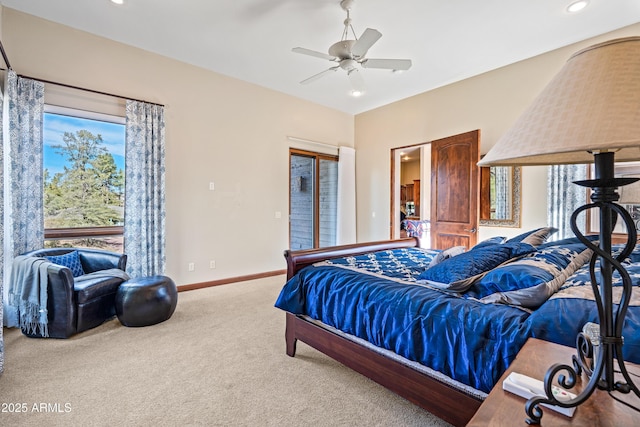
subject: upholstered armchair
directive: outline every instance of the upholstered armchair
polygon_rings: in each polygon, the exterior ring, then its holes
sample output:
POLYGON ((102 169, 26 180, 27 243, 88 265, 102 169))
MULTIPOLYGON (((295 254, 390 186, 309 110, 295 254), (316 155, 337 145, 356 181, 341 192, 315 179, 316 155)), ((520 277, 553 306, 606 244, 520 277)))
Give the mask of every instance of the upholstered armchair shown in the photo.
MULTIPOLYGON (((52 248, 32 251, 25 254, 26 256, 43 257, 52 262, 47 268, 48 288, 47 302, 48 316, 48 335, 53 338, 66 338, 99 325, 115 315, 115 297, 118 287, 127 278, 125 272, 127 259, 126 255, 106 251, 80 248, 52 248), (111 271, 102 274, 106 269, 111 271)), ((43 337, 40 333, 27 332, 23 329, 24 334, 31 337, 43 337)))

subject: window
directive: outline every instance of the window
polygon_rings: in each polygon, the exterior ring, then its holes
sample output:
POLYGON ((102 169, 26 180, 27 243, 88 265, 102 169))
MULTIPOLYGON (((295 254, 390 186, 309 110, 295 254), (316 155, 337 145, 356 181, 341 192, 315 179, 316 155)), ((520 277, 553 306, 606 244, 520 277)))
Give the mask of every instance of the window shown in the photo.
POLYGON ((290 249, 305 249, 332 246, 336 243, 338 157, 299 150, 290 149, 290 249))
POLYGON ((44 117, 44 165, 44 219, 46 247, 62 246, 97 247, 122 252, 124 214, 125 118, 60 107, 46 106, 44 117))

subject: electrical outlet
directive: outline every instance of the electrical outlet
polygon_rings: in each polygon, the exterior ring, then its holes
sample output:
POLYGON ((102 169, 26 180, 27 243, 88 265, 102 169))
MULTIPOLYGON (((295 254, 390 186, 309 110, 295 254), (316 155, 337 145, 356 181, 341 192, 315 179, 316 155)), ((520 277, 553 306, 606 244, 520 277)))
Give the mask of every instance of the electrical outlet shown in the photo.
POLYGON ((195 269, 195 263, 192 262, 188 264, 188 271, 193 272, 195 269))
POLYGON ((210 269, 215 269, 216 267, 216 262, 215 260, 211 260, 210 263, 210 269))

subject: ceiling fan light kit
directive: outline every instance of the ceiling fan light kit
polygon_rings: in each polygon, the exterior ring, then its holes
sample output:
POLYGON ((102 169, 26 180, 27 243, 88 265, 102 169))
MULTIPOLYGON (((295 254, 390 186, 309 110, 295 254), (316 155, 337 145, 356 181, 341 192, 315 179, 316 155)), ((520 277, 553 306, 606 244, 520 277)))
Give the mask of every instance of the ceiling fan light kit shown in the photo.
POLYGON ((412 64, 410 59, 370 59, 365 57, 368 51, 383 35, 377 30, 368 27, 358 39, 351 24, 350 11, 356 0, 341 0, 340 7, 347 12, 347 17, 344 21, 344 29, 340 40, 329 47, 328 54, 300 47, 292 48, 293 52, 328 60, 339 64, 301 81, 300 84, 308 84, 317 80, 332 71, 336 72, 339 68, 346 71, 352 88, 351 96, 361 96, 365 90, 364 81, 360 73, 360 68, 386 69, 395 72, 408 70, 412 64), (353 39, 349 39, 349 30, 353 34, 353 39))

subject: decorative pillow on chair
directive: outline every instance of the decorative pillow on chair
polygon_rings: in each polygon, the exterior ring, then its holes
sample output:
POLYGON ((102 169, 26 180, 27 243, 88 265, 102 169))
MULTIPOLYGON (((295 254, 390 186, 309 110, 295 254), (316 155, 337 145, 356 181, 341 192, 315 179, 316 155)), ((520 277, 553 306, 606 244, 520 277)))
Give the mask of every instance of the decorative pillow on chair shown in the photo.
POLYGON ((541 228, 535 229, 521 234, 515 237, 508 239, 505 243, 510 243, 519 242, 528 243, 536 247, 544 243, 551 234, 555 233, 557 229, 553 227, 543 227, 541 228))
POLYGON ((536 308, 543 304, 550 296, 554 294, 571 275, 591 259, 592 251, 583 244, 579 243, 562 246, 550 246, 522 258, 509 262, 490 271, 474 284, 470 291, 476 293, 481 302, 488 303, 500 303, 523 306, 529 308, 536 308))
POLYGON ((418 279, 426 281, 430 284, 439 288, 456 292, 462 292, 466 290, 479 278, 488 271, 515 257, 527 254, 535 251, 535 247, 526 243, 505 243, 472 250, 447 259, 421 273, 418 279))
POLYGON ((78 251, 72 251, 63 255, 53 256, 46 256, 45 258, 52 263, 66 267, 70 269, 74 278, 85 274, 80 260, 78 251))

